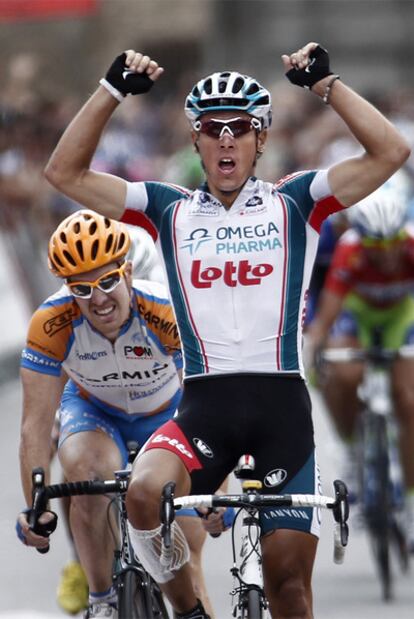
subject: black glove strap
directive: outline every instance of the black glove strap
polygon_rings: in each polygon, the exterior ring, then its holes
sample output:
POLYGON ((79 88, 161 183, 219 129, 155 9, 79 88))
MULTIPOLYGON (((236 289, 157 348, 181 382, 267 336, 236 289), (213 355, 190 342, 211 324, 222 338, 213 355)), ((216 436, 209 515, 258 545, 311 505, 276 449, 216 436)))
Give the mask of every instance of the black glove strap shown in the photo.
POLYGON ((311 89, 314 84, 329 75, 333 73, 330 69, 329 62, 329 56, 327 50, 318 45, 309 55, 309 62, 307 66, 301 69, 293 68, 291 69, 285 74, 290 82, 301 87, 311 89))

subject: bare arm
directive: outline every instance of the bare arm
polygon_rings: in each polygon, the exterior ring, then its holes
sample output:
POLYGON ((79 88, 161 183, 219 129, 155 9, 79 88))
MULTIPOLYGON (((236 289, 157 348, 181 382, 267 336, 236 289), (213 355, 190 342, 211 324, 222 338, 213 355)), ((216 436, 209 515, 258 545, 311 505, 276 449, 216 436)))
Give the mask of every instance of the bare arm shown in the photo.
MULTIPOLYGON (((111 116, 120 102, 101 85, 81 109, 64 132, 46 167, 45 172, 46 177, 50 183, 63 193, 87 207, 107 216, 119 219, 124 210, 126 191, 126 184, 124 180, 113 175, 94 172, 90 168, 91 162, 105 127, 111 116)), ((146 73, 155 82, 164 70, 158 64, 147 56, 128 50, 125 64, 132 70, 138 73, 146 73)))
MULTIPOLYGON (((410 153, 410 148, 400 133, 380 112, 364 99, 338 80, 334 84, 330 98, 330 104, 347 125, 352 133, 366 151, 362 156, 349 159, 342 162, 331 168, 329 172, 329 180, 334 196, 345 206, 349 206, 357 202, 371 193, 381 185, 404 164, 410 153)), ((320 94, 323 80, 313 89, 320 94)))
MULTIPOLYGON (((343 120, 365 151, 362 156, 346 160, 332 167, 329 172, 329 182, 334 195, 344 206, 350 206, 371 193, 401 167, 410 154, 410 149, 406 141, 393 125, 372 105, 338 79, 333 84, 329 97, 329 104, 343 120)), ((281 56, 286 71, 293 67, 300 68, 306 67, 309 61, 309 55, 316 47, 317 43, 309 43, 297 52, 288 56, 281 56)), ((312 87, 312 91, 323 98, 332 76, 328 76, 320 80, 312 87)))
POLYGON ((32 468, 42 466, 48 478, 49 474, 49 467, 51 455, 51 434, 56 410, 58 409, 63 389, 67 376, 57 377, 39 373, 24 368, 20 371, 23 390, 23 412, 21 426, 21 434, 19 454, 22 485, 27 505, 31 505, 31 476, 32 468))
POLYGON ((324 343, 335 320, 341 311, 343 303, 343 297, 325 289, 321 292, 316 314, 314 319, 309 327, 307 334, 310 340, 313 350, 316 350, 321 347, 324 343))

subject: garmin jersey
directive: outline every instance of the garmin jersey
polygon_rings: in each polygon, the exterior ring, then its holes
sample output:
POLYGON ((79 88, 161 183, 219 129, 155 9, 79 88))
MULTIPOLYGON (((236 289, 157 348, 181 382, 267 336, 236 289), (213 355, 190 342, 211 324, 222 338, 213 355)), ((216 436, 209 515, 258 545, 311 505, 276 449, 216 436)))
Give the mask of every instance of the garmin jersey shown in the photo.
POLYGON ((66 286, 50 297, 35 311, 30 323, 26 345, 22 354, 21 367, 49 375, 60 376, 63 369, 79 388, 80 394, 110 414, 131 420, 159 412, 175 399, 178 403, 181 391, 177 368, 182 368, 182 361, 178 331, 166 290, 162 284, 141 280, 134 280, 132 292, 132 309, 130 319, 121 329, 116 341, 112 343, 92 327, 80 311, 75 299, 66 286))
POLYGON ((231 373, 304 373, 301 359, 302 333, 306 296, 317 248, 321 224, 328 215, 344 207, 332 196, 327 179, 327 171, 306 171, 291 175, 274 184, 251 177, 246 183, 231 208, 227 209, 203 187, 193 192, 165 183, 146 182, 128 183, 126 205, 122 220, 126 223, 144 226, 153 236, 162 255, 183 348, 185 378, 231 373))
MULTIPOLYGON (((409 223, 405 228, 405 236, 399 241, 400 249, 399 261, 391 271, 380 270, 369 260, 367 252, 361 242, 361 236, 356 230, 351 229, 344 233, 337 244, 327 276, 324 288, 343 298, 349 293, 354 293, 367 303, 377 308, 389 308, 399 303, 406 297, 414 293, 414 228, 409 223)), ((387 249, 378 248, 374 251, 384 253, 383 262, 387 263, 387 249)))

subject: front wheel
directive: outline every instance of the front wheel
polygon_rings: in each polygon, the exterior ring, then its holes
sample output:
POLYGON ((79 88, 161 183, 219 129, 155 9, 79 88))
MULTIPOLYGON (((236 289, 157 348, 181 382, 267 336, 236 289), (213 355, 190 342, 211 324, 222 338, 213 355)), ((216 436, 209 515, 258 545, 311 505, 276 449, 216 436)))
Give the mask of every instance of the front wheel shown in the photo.
POLYGON ((149 619, 150 616, 147 612, 146 605, 145 592, 142 580, 139 574, 133 570, 128 570, 119 576, 118 581, 118 619, 149 619))
POLYGON ((166 607, 162 593, 157 583, 156 584, 152 579, 150 584, 151 590, 152 616, 155 619, 169 619, 169 615, 166 607))
POLYGON ((364 452, 366 473, 364 481, 364 512, 381 586, 383 600, 388 601, 393 598, 392 576, 390 556, 390 546, 392 531, 392 503, 390 491, 390 486, 387 425, 385 417, 366 413, 365 418, 365 454, 364 452))
POLYGON ((241 615, 241 619, 262 619, 263 615, 262 608, 263 610, 261 593, 256 589, 250 589, 245 592, 245 596, 242 605, 241 615))

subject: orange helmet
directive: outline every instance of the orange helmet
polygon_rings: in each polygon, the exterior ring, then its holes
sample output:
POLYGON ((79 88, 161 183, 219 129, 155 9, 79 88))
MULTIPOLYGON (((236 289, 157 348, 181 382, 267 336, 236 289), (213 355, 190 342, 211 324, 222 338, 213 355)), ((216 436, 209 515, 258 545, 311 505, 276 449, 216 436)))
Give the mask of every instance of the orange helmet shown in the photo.
POLYGON ((65 278, 87 272, 123 258, 127 253, 131 243, 126 226, 122 223, 100 215, 92 210, 79 210, 62 221, 50 238, 48 252, 48 261, 50 270, 57 276, 65 278))

